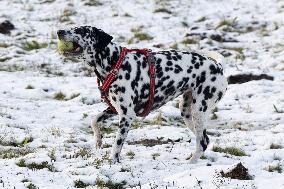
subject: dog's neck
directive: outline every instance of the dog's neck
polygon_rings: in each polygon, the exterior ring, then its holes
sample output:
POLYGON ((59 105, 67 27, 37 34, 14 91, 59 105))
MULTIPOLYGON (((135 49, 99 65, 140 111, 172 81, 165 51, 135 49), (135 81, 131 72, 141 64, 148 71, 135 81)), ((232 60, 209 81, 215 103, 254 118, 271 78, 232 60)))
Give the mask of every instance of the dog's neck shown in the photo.
POLYGON ((94 50, 94 53, 88 54, 86 60, 89 65, 95 67, 96 73, 98 78, 102 80, 104 80, 107 75, 111 70, 112 66, 118 61, 121 51, 122 47, 111 42, 111 43, 106 46, 105 48, 98 50, 99 49, 94 50))

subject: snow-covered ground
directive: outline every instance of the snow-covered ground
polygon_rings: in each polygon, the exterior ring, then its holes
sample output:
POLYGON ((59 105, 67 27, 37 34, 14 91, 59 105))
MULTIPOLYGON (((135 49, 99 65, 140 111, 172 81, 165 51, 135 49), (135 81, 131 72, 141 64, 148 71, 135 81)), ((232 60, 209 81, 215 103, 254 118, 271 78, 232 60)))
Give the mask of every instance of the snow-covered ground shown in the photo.
POLYGON ((0 0, 0 21, 10 20, 16 27, 9 35, 0 33, 0 188, 10 189, 33 188, 57 188, 61 189, 79 187, 95 188, 104 186, 115 188, 167 188, 171 189, 184 188, 189 189, 239 188, 280 189, 284 187, 284 145, 284 2, 276 0, 148 0, 81 0, 0 0), (177 106, 178 98, 159 110, 150 114, 144 121, 137 120, 132 128, 122 151, 122 163, 110 165, 108 160, 111 147, 115 134, 117 119, 109 122, 110 129, 105 129, 104 148, 100 150, 95 149, 90 122, 93 116, 104 110, 106 105, 100 102, 100 97, 94 74, 88 66, 74 60, 63 59, 56 51, 56 30, 78 25, 92 25, 102 29, 114 36, 114 41, 128 47, 147 47, 155 50, 174 48, 181 50, 198 50, 203 49, 220 51, 226 58, 226 76, 242 73, 267 74, 274 77, 273 81, 267 80, 251 81, 246 83, 229 85, 229 89, 209 121, 208 129, 211 143, 203 158, 193 165, 188 163, 188 158, 193 151, 195 144, 194 136, 185 126, 179 116, 177 106), (253 180, 240 180, 221 177, 219 171, 231 169, 240 161, 247 169, 253 180))

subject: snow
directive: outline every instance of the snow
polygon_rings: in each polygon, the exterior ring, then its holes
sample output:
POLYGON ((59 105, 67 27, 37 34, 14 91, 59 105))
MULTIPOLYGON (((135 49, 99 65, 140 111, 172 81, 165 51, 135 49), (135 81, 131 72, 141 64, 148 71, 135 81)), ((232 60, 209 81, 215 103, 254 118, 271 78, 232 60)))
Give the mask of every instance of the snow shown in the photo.
POLYGON ((8 35, 0 35, 0 188, 26 188, 31 183, 40 189, 59 188, 75 188, 74 182, 79 180, 89 185, 87 188, 97 188, 98 180, 109 181, 116 183, 126 182, 125 188, 211 189, 221 188, 284 189, 284 174, 275 170, 269 173, 268 166, 284 169, 284 52, 284 34, 283 20, 284 2, 276 0, 267 1, 239 0, 216 0, 212 1, 206 0, 135 0, 131 1, 123 0, 112 1, 100 0, 101 5, 93 6, 84 5, 91 0, 55 0, 1 0, 0 5, 0 20, 9 20, 17 27, 8 35), (56 50, 56 31, 61 28, 67 28, 80 25, 92 25, 102 29, 113 36, 115 42, 128 47, 150 48, 154 50, 168 49, 176 45, 179 50, 215 50, 221 53, 231 53, 226 59, 225 68, 226 76, 241 73, 267 74, 274 77, 274 81, 262 80, 230 85, 226 94, 219 104, 215 113, 218 118, 209 120, 210 144, 205 154, 205 159, 200 159, 197 164, 190 165, 187 159, 195 148, 195 137, 184 125, 180 117, 176 99, 149 115, 144 120, 138 119, 130 132, 122 152, 122 164, 109 165, 108 158, 115 135, 117 117, 109 121, 108 126, 114 130, 103 138, 103 149, 96 149, 90 125, 92 117, 104 110, 107 106, 101 102, 95 76, 91 68, 82 63, 63 58, 56 50), (241 161, 255 179, 251 180, 239 180, 220 177, 217 173, 233 167, 241 161), (239 42, 218 42, 209 38, 202 39, 192 37, 199 42, 195 44, 182 44, 188 33, 206 34, 208 36, 215 34, 235 39, 239 42), (132 44, 127 43, 134 35, 131 29, 139 28, 154 38, 149 41, 136 41, 132 44), (248 156, 237 156, 213 151, 215 146, 225 147, 235 147, 244 151, 248 156), (16 165, 21 160, 25 160, 25 164, 47 162, 56 169, 52 172, 48 168, 40 169, 31 169, 16 165), (41 43, 47 43, 48 47, 29 51, 23 49, 22 44, 34 40, 41 43), (12 158, 2 159, 5 149, 31 150, 29 154, 20 154, 12 158), (147 146, 130 142, 140 142, 146 139, 151 139, 158 142, 153 146, 147 146), (62 101, 54 99, 54 95, 61 92, 67 97, 62 101), (228 21, 233 27, 217 27, 222 20, 228 21), (159 8, 165 8, 173 13, 154 12, 159 8), (34 89, 26 89, 29 84, 34 89), (278 145, 274 150, 271 144, 278 145), (22 142, 31 138, 26 144, 22 142), (9 47, 2 47, 4 43, 9 47))

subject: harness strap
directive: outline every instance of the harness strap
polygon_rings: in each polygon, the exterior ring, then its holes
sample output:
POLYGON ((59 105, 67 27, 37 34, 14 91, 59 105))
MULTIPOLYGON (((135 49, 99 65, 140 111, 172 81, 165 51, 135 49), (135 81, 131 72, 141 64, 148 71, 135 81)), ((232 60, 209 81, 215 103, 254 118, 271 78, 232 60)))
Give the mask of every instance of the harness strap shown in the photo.
POLYGON ((155 59, 153 55, 149 49, 128 49, 124 47, 123 47, 119 58, 115 65, 107 76, 101 86, 99 80, 98 81, 98 85, 101 92, 101 96, 103 100, 107 103, 112 110, 112 111, 116 112, 115 108, 113 106, 108 98, 108 91, 110 86, 116 78, 116 77, 125 57, 128 52, 139 52, 144 54, 148 59, 149 68, 150 86, 149 97, 148 102, 142 113, 138 114, 138 116, 143 117, 147 116, 150 112, 152 108, 154 102, 155 86, 155 59))

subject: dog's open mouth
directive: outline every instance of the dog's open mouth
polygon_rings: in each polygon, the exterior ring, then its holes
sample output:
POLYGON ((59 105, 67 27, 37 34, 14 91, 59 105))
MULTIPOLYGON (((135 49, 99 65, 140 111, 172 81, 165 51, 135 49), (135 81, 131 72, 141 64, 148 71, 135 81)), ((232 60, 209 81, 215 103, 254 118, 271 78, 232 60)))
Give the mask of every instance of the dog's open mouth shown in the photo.
POLYGON ((81 54, 83 51, 83 47, 82 47, 77 43, 73 41, 71 41, 59 40, 58 45, 58 49, 59 53, 64 55, 65 56, 75 56, 81 54))

